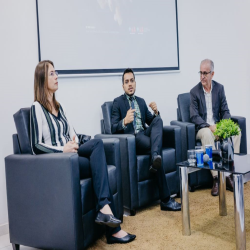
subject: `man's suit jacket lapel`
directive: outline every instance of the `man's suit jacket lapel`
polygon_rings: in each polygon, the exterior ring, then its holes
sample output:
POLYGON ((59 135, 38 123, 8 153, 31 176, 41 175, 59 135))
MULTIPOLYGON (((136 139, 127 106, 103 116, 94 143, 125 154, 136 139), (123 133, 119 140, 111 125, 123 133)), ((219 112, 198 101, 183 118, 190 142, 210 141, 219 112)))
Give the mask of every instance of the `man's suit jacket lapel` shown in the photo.
MULTIPOLYGON (((126 113, 128 113, 127 112, 130 108, 130 107, 129 103, 125 94, 124 93, 123 98, 124 104, 126 108, 126 113)), ((126 115, 126 114, 125 114, 125 115, 126 115)))
POLYGON ((145 121, 145 115, 144 104, 142 100, 143 99, 141 99, 137 97, 136 96, 136 100, 139 106, 140 111, 142 120, 142 124, 144 127, 145 121))
POLYGON ((199 91, 201 103, 203 110, 204 115, 206 112, 207 114, 206 104, 204 92, 201 81, 200 83, 200 90, 199 91))
MULTIPOLYGON (((123 98, 124 106, 122 110, 121 109, 122 115, 122 117, 125 118, 128 110, 130 109, 130 107, 129 103, 125 94, 124 93, 123 98), (125 107, 125 111, 124 109, 125 107)), ((127 125, 128 127, 128 129, 126 131, 129 133, 133 134, 134 132, 133 123, 131 123, 127 125)))
POLYGON ((217 100, 218 95, 216 87, 214 81, 212 81, 212 106, 213 114, 215 109, 215 108, 217 100))

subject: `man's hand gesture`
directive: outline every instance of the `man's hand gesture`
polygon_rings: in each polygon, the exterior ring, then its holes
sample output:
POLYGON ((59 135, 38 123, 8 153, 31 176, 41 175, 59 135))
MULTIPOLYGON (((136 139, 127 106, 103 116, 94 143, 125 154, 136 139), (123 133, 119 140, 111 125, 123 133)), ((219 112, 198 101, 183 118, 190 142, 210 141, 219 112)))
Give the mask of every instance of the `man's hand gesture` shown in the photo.
POLYGON ((158 111, 157 106, 155 102, 151 102, 149 105, 149 107, 153 110, 156 115, 158 114, 158 111))
POLYGON ((130 123, 133 122, 134 118, 134 115, 135 109, 130 108, 127 112, 126 117, 124 119, 124 124, 125 126, 130 123))

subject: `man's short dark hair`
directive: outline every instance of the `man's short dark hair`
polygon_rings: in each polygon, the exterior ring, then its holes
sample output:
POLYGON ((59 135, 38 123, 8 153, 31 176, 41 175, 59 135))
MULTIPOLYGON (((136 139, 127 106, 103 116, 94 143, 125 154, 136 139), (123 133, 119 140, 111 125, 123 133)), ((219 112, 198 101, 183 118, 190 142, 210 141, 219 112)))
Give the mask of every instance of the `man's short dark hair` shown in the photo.
POLYGON ((129 68, 125 69, 125 71, 123 72, 122 79, 122 84, 124 84, 124 75, 128 73, 132 73, 134 77, 135 80, 135 76, 133 70, 129 68))

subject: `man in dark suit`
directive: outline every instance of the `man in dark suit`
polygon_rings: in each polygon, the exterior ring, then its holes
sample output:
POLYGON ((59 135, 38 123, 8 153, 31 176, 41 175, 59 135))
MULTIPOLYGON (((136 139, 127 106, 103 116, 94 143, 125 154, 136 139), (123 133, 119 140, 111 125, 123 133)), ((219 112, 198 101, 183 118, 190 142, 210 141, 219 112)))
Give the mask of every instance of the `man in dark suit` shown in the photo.
MULTIPOLYGON (((196 139, 200 139, 203 147, 206 145, 212 145, 215 149, 214 144, 215 136, 213 134, 216 128, 216 123, 223 119, 227 119, 231 118, 231 117, 227 102, 224 89, 224 86, 213 80, 212 79, 214 75, 214 64, 212 60, 206 59, 201 62, 200 67, 200 81, 195 87, 191 89, 190 94, 190 118, 193 123, 195 123, 196 129, 196 139)), ((211 171, 213 178, 213 186, 211 192, 212 196, 217 196, 219 194, 218 177, 217 171, 211 171)), ((233 137, 234 145, 234 152, 239 153, 241 135, 233 137)), ((226 178, 226 184, 228 190, 233 191, 233 183, 232 174, 226 178)))
POLYGON ((143 99, 134 95, 136 88, 136 84, 134 72, 130 69, 126 69, 123 74, 122 79, 123 89, 125 93, 113 101, 112 115, 111 120, 112 123, 111 130, 113 134, 131 134, 135 135, 136 145, 136 150, 137 154, 150 154, 152 159, 152 164, 148 170, 156 175, 161 201, 161 210, 180 211, 182 206, 172 198, 170 197, 170 193, 163 168, 161 162, 162 143, 163 123, 160 116, 155 102, 151 102, 149 106, 153 111, 155 115, 152 115, 143 99), (145 127, 147 123, 149 127, 145 127))

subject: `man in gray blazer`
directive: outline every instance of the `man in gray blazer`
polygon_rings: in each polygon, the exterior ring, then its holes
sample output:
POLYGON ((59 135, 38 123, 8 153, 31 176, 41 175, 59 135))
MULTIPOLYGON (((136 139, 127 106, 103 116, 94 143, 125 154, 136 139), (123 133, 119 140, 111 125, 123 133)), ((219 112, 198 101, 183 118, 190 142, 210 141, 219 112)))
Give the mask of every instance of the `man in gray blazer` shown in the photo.
MULTIPOLYGON (((206 59, 201 62, 200 67, 200 81, 195 87, 191 89, 190 94, 190 117, 191 121, 195 124, 197 134, 196 135, 196 139, 200 139, 203 147, 203 149, 205 145, 212 145, 215 149, 214 144, 215 136, 213 134, 216 128, 216 123, 223 119, 227 119, 231 118, 231 117, 227 102, 224 89, 224 86, 213 80, 214 72, 214 64, 212 60, 206 59)), ((218 179, 218 175, 217 171, 211 171, 213 178, 213 186, 211 192, 212 196, 217 196, 219 193, 218 179)), ((241 135, 234 137, 234 149, 235 153, 239 153, 241 135)), ((227 189, 233 192, 233 182, 232 175, 226 177, 226 181, 227 189)))

